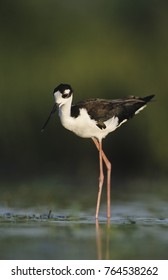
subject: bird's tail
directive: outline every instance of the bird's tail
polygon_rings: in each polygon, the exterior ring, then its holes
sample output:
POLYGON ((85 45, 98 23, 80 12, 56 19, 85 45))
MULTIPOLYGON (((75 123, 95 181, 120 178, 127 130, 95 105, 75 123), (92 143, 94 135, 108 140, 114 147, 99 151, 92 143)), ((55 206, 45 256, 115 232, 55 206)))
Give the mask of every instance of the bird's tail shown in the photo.
POLYGON ((147 102, 151 101, 151 99, 156 95, 151 95, 141 98, 145 103, 149 103, 147 102))

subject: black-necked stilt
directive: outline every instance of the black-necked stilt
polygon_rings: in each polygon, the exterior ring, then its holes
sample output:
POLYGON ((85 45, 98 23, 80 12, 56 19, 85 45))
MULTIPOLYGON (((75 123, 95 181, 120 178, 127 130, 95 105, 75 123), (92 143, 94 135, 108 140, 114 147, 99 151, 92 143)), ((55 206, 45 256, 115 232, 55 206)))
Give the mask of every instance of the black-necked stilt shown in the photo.
POLYGON ((110 196, 111 174, 111 164, 104 152, 102 148, 102 139, 106 137, 108 134, 116 129, 128 120, 145 108, 147 104, 154 96, 154 95, 147 96, 142 98, 132 96, 125 98, 110 100, 112 99, 101 99, 97 98, 85 100, 72 105, 73 91, 70 85, 66 84, 61 84, 55 88, 53 93, 55 101, 53 108, 49 116, 42 129, 42 132, 53 114, 58 106, 59 115, 62 125, 67 129, 73 132, 79 136, 85 138, 91 138, 95 144, 99 152, 99 163, 100 167, 99 186, 97 201, 96 212, 96 219, 98 218, 99 212, 102 189, 104 179, 103 168, 103 160, 107 169, 107 217, 110 218, 110 196))

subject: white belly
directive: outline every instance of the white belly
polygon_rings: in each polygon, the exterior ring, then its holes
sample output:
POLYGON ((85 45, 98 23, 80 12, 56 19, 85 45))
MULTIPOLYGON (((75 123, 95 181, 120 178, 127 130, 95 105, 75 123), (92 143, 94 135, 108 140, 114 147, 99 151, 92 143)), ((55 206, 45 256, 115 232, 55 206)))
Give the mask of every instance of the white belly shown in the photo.
POLYGON ((76 118, 70 117, 65 116, 60 114, 60 119, 63 126, 67 129, 73 132, 77 135, 84 138, 88 138, 95 137, 100 140, 105 137, 107 136, 107 134, 115 130, 118 126, 118 119, 117 117, 113 117, 104 123, 106 126, 106 128, 104 130, 102 127, 102 129, 97 126, 97 122, 95 120, 91 119, 90 118, 85 109, 81 109, 80 111, 80 115, 76 118))

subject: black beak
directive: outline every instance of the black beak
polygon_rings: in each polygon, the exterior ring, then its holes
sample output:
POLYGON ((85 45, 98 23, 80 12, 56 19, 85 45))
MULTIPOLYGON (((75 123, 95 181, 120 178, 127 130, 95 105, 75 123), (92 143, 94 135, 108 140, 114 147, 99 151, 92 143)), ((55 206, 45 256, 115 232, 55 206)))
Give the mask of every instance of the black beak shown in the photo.
POLYGON ((41 130, 41 132, 43 132, 51 117, 55 112, 57 108, 56 103, 55 103, 51 111, 49 116, 43 126, 41 130))

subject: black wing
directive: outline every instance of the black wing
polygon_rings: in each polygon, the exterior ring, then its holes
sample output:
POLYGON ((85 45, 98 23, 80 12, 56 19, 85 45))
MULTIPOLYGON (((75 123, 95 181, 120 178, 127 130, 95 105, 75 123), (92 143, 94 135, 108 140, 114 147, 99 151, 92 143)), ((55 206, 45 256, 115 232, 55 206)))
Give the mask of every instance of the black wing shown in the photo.
POLYGON ((101 128, 105 128, 106 127, 104 123, 104 122, 113 117, 118 117, 119 121, 119 125, 123 120, 127 120, 133 117, 138 110, 149 102, 154 96, 155 95, 151 95, 146 97, 142 98, 132 96, 130 97, 118 99, 111 100, 109 99, 97 99, 99 98, 85 100, 85 101, 78 102, 77 104, 73 105, 71 110, 71 114, 73 117, 77 117, 80 113, 80 109, 82 108, 86 109, 91 118, 97 121, 97 125, 101 128))

